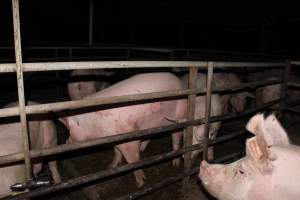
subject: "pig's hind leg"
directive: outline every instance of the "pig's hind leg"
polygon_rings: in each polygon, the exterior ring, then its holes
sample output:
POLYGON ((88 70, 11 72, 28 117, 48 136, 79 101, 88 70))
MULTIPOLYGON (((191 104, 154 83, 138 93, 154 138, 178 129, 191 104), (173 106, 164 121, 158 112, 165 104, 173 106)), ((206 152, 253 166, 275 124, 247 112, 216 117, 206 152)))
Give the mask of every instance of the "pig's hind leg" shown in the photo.
MULTIPOLYGON (((164 121, 167 121, 161 116, 163 115, 159 112, 156 112, 144 117, 138 120, 136 124, 138 130, 140 130, 152 128, 159 126, 162 124, 164 124, 164 121)), ((145 140, 141 142, 140 149, 141 152, 144 152, 146 148, 150 141, 151 140, 145 140)))
MULTIPOLYGON (((140 148, 139 150, 140 145, 140 141, 132 141, 130 142, 117 145, 117 147, 121 152, 126 160, 129 164, 132 163, 136 162, 140 160, 140 152, 139 154, 140 148)), ((141 169, 134 171, 134 175, 136 180, 137 187, 140 187, 144 185, 144 181, 146 178, 143 170, 141 169)))
POLYGON ((59 172, 58 173, 57 163, 56 161, 52 161, 50 162, 49 163, 49 168, 51 172, 52 177, 55 184, 59 183, 61 182, 61 178, 59 172))
POLYGON ((114 168, 121 164, 122 160, 122 154, 118 148, 114 147, 114 157, 112 162, 110 168, 114 168))

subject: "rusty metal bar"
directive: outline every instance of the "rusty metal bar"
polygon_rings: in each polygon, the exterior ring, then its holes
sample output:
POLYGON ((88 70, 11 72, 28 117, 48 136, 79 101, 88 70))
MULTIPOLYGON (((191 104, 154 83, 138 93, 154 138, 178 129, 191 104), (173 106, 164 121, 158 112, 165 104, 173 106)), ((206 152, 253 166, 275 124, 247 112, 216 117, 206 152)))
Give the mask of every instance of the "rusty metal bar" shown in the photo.
MULTIPOLYGON (((39 150, 30 150, 30 158, 37 158, 59 154, 64 152, 68 152, 98 145, 102 145, 114 143, 119 143, 132 140, 136 140, 142 138, 147 137, 164 132, 169 131, 181 129, 193 125, 199 125, 205 123, 205 118, 201 118, 203 119, 198 119, 190 121, 184 122, 179 123, 171 125, 154 128, 125 133, 113 136, 105 137, 89 141, 71 144, 65 144, 50 148, 39 150)), ((211 122, 239 119, 246 116, 251 115, 259 111, 276 104, 281 100, 277 98, 277 100, 264 104, 253 109, 248 110, 242 113, 218 116, 211 117, 211 122)), ((24 154, 22 153, 9 154, 11 155, 0 156, 0 165, 12 163, 24 160, 24 154)))
MULTIPOLYGON (((114 104, 118 103, 131 102, 156 98, 162 98, 179 96, 183 96, 195 93, 199 95, 205 95, 206 93, 199 90, 182 90, 180 91, 169 91, 167 95, 166 92, 148 93, 142 94, 113 97, 97 99, 89 99, 74 101, 63 102, 43 104, 37 105, 32 105, 26 106, 26 114, 34 114, 45 113, 53 111, 59 111, 63 109, 75 109, 92 106, 114 104)), ((213 93, 236 92, 245 89, 250 89, 263 86, 281 83, 282 82, 275 80, 270 81, 261 81, 249 83, 243 83, 234 87, 215 90, 213 90, 213 93)), ((7 117, 16 116, 20 113, 18 107, 11 108, 6 108, 0 109, 0 117, 7 117)))
MULTIPOLYGON (((188 67, 193 66, 197 67, 206 68, 208 63, 205 61, 91 61, 87 62, 53 62, 31 63, 23 63, 23 72, 36 71, 44 71, 63 70, 86 69, 99 69, 106 68, 110 69, 115 68, 148 68, 161 67, 159 68, 165 67, 169 68, 174 67, 188 67)), ((214 67, 279 67, 287 63, 277 62, 224 62, 218 61, 214 63, 214 67)), ((10 72, 14 72, 16 69, 16 64, 0 64, 0 73, 10 72)))
POLYGON ((209 137, 210 121, 211 103, 212 89, 213 73, 214 63, 212 62, 208 62, 207 77, 207 86, 206 91, 207 91, 206 95, 205 110, 205 128, 204 132, 203 149, 203 160, 207 160, 208 152, 208 143, 209 137))
POLYGON ((282 100, 280 101, 278 110, 278 114, 279 118, 282 118, 283 116, 284 107, 286 106, 286 99, 287 93, 286 95, 287 89, 287 84, 288 80, 291 67, 291 63, 289 62, 288 61, 284 69, 284 73, 282 74, 281 85, 281 95, 280 95, 282 100))
MULTIPOLYGON (((190 94, 188 97, 188 105, 187 103, 188 108, 187 119, 190 120, 194 120, 195 118, 195 110, 196 104, 195 106, 196 100, 196 94, 190 94)), ((197 67, 191 67, 189 73, 189 83, 188 85, 189 89, 193 90, 197 89, 197 77, 198 71, 197 67)), ((193 131, 193 126, 189 126, 185 129, 184 134, 184 147, 187 147, 192 145, 193 131)), ((189 152, 185 154, 184 159, 184 171, 186 171, 190 170, 192 162, 191 161, 191 153, 189 152)), ((189 177, 188 176, 185 180, 184 178, 183 186, 183 190, 186 191, 188 185, 189 179, 189 177)))
POLYGON ((32 177, 31 162, 29 152, 30 148, 29 139, 28 127, 25 109, 25 101, 24 86, 22 62, 21 40, 20 29, 19 5, 19 0, 12 0, 13 17, 14 37, 15 52, 16 62, 17 83, 18 89, 19 108, 19 112, 21 125, 22 137, 23 141, 24 157, 25 161, 26 179, 31 179, 32 177))
POLYGON ((94 22, 93 24, 94 16, 94 0, 90 0, 89 3, 90 3, 89 6, 90 6, 89 9, 89 47, 90 49, 93 45, 93 28, 94 22))
MULTIPOLYGON (((133 171, 140 168, 155 164, 156 163, 168 160, 179 156, 187 152, 196 150, 201 149, 201 145, 197 144, 189 147, 183 148, 177 151, 173 151, 166 153, 158 155, 152 156, 148 158, 131 164, 127 164, 113 169, 109 169, 98 172, 80 177, 75 178, 65 182, 54 185, 49 187, 37 189, 26 193, 21 194, 17 196, 11 196, 2 200, 8 200, 8 199, 12 200, 28 198, 32 198, 37 196, 41 196, 47 194, 70 188, 87 183, 126 172, 133 171)), ((220 137, 209 143, 209 145, 213 145, 224 142, 226 141, 245 134, 246 131, 244 130, 220 137)))
MULTIPOLYGON (((128 194, 118 198, 116 200, 127 200, 139 199, 144 196, 148 194, 152 193, 159 190, 171 185, 187 177, 198 174, 199 172, 199 167, 195 167, 195 168, 188 170, 190 171, 184 172, 176 176, 171 177, 167 178, 162 181, 157 183, 150 186, 146 186, 146 187, 133 193, 128 194)), ((236 155, 241 153, 240 152, 236 153, 233 153, 217 159, 213 161, 216 163, 222 163, 228 160, 230 160, 236 158, 236 155)))

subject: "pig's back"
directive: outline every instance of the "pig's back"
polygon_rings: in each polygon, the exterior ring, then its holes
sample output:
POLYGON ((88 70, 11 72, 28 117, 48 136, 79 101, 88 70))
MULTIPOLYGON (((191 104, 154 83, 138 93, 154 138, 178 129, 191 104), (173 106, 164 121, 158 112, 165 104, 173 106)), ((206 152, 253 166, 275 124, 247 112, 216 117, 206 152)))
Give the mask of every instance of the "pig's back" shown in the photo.
POLYGON ((163 91, 172 90, 176 90, 181 89, 180 80, 174 75, 170 73, 144 73, 146 74, 141 74, 133 76, 127 79, 117 83, 101 91, 94 94, 88 96, 87 98, 94 98, 105 97, 116 96, 146 93, 163 91))

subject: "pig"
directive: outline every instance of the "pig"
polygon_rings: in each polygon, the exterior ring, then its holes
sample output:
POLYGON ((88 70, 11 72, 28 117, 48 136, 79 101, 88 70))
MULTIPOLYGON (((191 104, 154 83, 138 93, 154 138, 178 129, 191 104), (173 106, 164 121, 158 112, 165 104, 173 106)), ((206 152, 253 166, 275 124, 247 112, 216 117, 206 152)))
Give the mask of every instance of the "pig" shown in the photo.
MULTIPOLYGON (((115 135, 127 132, 171 124, 167 119, 169 118, 182 119, 186 116, 186 99, 181 100, 168 100, 159 102, 147 103, 132 105, 124 105, 120 107, 96 111, 67 117, 63 117, 59 119, 69 131, 73 142, 79 142, 107 136, 115 135)), ((110 97, 124 95, 128 95, 175 90, 179 90, 182 88, 180 80, 174 75, 170 73, 148 73, 144 74, 138 74, 115 84, 101 91, 87 96, 83 99, 90 99, 110 97)), ((114 149, 115 153, 111 166, 115 167, 122 161, 122 155, 129 164, 140 160, 141 140, 137 140, 116 145, 114 149)), ((141 187, 144 183, 145 176, 143 170, 138 170, 134 172, 134 174, 138 188, 141 187)), ((172 133, 173 145, 173 149, 177 151, 180 147, 181 132, 172 133)), ((173 165, 178 165, 180 161, 177 159, 173 161, 173 165)))
MULTIPOLYGON (((261 87, 257 89, 256 94, 256 103, 257 105, 261 105, 266 103, 271 102, 281 97, 281 84, 273 84, 275 85, 270 85, 261 87)), ((270 70, 265 70, 261 72, 252 73, 248 76, 250 81, 266 80, 272 81, 273 80, 281 80, 283 71, 281 70, 283 69, 274 69, 270 70)), ((287 95, 287 100, 288 102, 299 99, 300 97, 300 91, 292 88, 288 88, 286 95, 287 95)), ((299 78, 294 73, 290 73, 289 77, 289 81, 295 82, 299 82, 299 78)), ((274 109, 278 108, 278 104, 277 104, 272 107, 274 109)))
POLYGON ((250 131, 256 135, 246 141, 246 157, 243 158, 231 164, 226 165, 216 164, 209 164, 205 161, 201 162, 199 176, 205 188, 215 197, 220 200, 251 200, 255 199, 264 200, 291 200, 298 199, 300 195, 300 185, 299 181, 300 177, 300 147, 290 144, 289 139, 286 132, 273 113, 266 117, 262 114, 258 114, 250 119, 246 127, 250 131))
MULTIPOLYGON (((225 113, 229 113, 229 107, 230 105, 234 112, 241 112, 245 110, 246 101, 247 97, 252 98, 254 98, 254 96, 248 92, 240 92, 238 93, 237 93, 221 95, 221 99, 223 107, 223 112, 225 113)), ((227 88, 231 87, 236 86, 242 83, 241 79, 236 74, 232 73, 214 73, 213 77, 214 85, 215 89, 227 88)))
MULTIPOLYGON (((275 100, 281 97, 281 85, 279 84, 273 84, 275 85, 270 85, 257 88, 256 93, 256 105, 261 105, 275 100)), ((248 76, 249 81, 255 81, 266 80, 270 81, 275 80, 280 80, 281 78, 281 76, 282 70, 277 70, 273 69, 271 70, 265 70, 260 72, 252 73, 248 76)), ((277 108, 279 106, 277 105, 275 106, 273 106, 273 108, 277 108)))
MULTIPOLYGON (((108 82, 104 81, 86 81, 84 82, 75 82, 69 83, 67 87, 69 96, 70 96, 71 100, 79 100, 89 95, 97 92, 98 91, 102 90, 110 85, 108 82)), ((103 70, 89 69, 80 69, 78 70, 73 70, 70 75, 71 76, 90 75, 104 75, 108 76, 114 74, 103 70)))
MULTIPOLYGON (((211 111, 210 115, 213 116, 218 116, 223 114, 223 108, 222 101, 220 95, 214 93, 211 97, 211 111)), ((197 96, 195 101, 195 119, 199 119, 205 117, 206 96, 197 96)), ((203 124, 199 126, 194 126, 192 144, 194 145, 203 143, 205 131, 205 125, 203 124)), ((215 139, 221 126, 221 122, 215 122, 210 124, 209 133, 209 139, 215 139)), ((202 73, 198 73, 197 78, 197 89, 200 89, 200 91, 206 91, 206 74, 202 73)), ((186 75, 182 77, 181 76, 181 81, 183 88, 184 89, 188 89, 188 76, 186 75)), ((213 147, 208 148, 208 159, 213 161, 214 157, 213 147)), ((192 157, 193 161, 200 152, 200 150, 196 150, 191 152, 191 159, 192 157)))
MULTIPOLYGON (((49 120, 44 120, 42 121, 30 121, 29 124, 30 140, 30 144, 32 149, 40 149, 52 147, 57 145, 57 141, 56 128, 53 122, 49 120)), ((9 154, 18 153, 23 151, 23 143, 21 130, 21 126, 20 122, 12 122, 14 123, 2 124, 0 126, 0 156, 8 155, 9 154)), ((10 194, 10 186, 17 182, 21 182, 25 180, 25 168, 24 164, 20 164, 16 165, 10 165, 0 166, 0 197, 6 196, 10 194)), ((61 182, 60 174, 59 174, 56 161, 50 161, 49 166, 54 183, 58 183, 61 182)), ((41 171, 42 167, 42 162, 37 163, 33 164, 33 174, 36 175, 41 171)), ((18 105, 17 103, 11 103, 5 108, 12 107, 18 105)), ((30 105, 37 104, 30 101, 30 105)))
MULTIPOLYGON (((255 98, 254 97, 251 93, 247 92, 238 92, 240 93, 228 94, 220 95, 221 102, 223 113, 224 114, 230 113, 229 112, 229 107, 231 107, 234 112, 241 112, 245 110, 246 101, 247 97, 251 98, 255 98)), ((228 88, 239 85, 241 82, 241 80, 236 74, 232 73, 224 73, 218 72, 213 74, 213 80, 212 87, 217 90, 219 89, 228 88)), ((202 80, 197 82, 197 87, 203 92, 207 91, 206 90, 206 74, 202 73, 198 73, 198 74, 202 74, 198 76, 199 79, 199 76, 203 76, 202 80)), ((185 86, 187 86, 188 80, 188 76, 186 75, 182 77, 183 83, 184 81, 185 86)))

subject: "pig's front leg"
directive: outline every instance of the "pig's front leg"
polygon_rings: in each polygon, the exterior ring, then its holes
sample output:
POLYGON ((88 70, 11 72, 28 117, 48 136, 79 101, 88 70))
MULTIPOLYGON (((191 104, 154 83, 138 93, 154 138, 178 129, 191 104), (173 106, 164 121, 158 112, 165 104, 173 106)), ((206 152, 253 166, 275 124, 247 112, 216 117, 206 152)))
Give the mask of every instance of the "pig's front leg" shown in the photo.
MULTIPOLYGON (((210 140, 214 140, 217 136, 219 129, 221 125, 221 123, 219 122, 215 123, 212 123, 210 129, 209 134, 209 138, 210 140)), ((208 148, 208 158, 207 156, 208 161, 210 161, 214 160, 214 147, 212 146, 208 148)))
MULTIPOLYGON (((172 142, 173 150, 176 151, 180 149, 181 146, 182 134, 183 136, 182 132, 176 132, 172 134, 172 142)), ((172 161, 172 165, 175 167, 179 167, 180 165, 181 160, 179 156, 178 158, 173 159, 172 161)))
MULTIPOLYGON (((130 142, 117 145, 117 147, 121 152, 126 160, 129 164, 132 163, 136 162, 140 160, 140 141, 132 141, 130 142)), ((144 181, 146 178, 143 170, 141 169, 134 171, 134 175, 136 180, 137 187, 141 187, 144 185, 144 181)))

